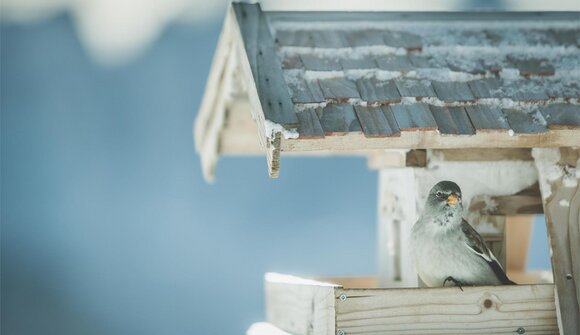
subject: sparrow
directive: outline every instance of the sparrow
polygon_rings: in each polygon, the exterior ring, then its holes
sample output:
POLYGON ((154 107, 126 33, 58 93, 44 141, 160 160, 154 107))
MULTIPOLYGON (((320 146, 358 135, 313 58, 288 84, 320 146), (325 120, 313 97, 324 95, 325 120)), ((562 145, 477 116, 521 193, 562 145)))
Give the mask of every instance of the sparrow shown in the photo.
POLYGON ((508 278, 502 267, 477 231, 462 217, 463 207, 460 187, 452 181, 440 181, 429 192, 423 212, 413 227, 411 235, 411 246, 412 254, 419 277, 428 287, 444 287, 449 282, 460 288, 464 286, 483 285, 514 285, 515 283, 508 278))

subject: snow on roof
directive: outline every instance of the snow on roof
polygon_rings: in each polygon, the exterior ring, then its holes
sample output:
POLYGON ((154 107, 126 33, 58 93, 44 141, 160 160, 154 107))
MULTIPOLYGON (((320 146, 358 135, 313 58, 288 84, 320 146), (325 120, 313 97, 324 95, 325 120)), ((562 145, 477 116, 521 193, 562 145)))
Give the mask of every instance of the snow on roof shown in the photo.
POLYGON ((436 13, 352 12, 330 13, 300 12, 262 12, 259 5, 234 3, 232 12, 238 25, 248 66, 248 79, 253 82, 258 97, 253 102, 253 117, 261 131, 262 145, 275 151, 352 150, 402 148, 576 146, 580 145, 580 41, 580 24, 575 13, 436 13), (275 143, 276 129, 283 129, 275 143))

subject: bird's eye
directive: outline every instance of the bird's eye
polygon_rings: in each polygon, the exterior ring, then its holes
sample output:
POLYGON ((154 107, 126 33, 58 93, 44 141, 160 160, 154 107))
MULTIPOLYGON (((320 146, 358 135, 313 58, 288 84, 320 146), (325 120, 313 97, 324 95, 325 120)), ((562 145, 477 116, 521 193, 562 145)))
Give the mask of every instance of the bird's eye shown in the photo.
POLYGON ((436 195, 438 198, 442 198, 443 197, 443 193, 441 191, 437 191, 436 194, 436 195))

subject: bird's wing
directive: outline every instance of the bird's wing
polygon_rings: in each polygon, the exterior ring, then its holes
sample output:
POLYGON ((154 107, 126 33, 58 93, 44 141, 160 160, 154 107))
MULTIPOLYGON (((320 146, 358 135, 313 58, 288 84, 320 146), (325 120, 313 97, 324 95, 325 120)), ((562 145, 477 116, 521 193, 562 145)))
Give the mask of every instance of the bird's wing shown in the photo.
POLYGON ((484 259, 496 275, 502 284, 516 284, 508 278, 500 264, 494 255, 484 242, 482 238, 479 234, 467 221, 463 220, 461 226, 461 228, 466 238, 465 245, 467 249, 484 259))

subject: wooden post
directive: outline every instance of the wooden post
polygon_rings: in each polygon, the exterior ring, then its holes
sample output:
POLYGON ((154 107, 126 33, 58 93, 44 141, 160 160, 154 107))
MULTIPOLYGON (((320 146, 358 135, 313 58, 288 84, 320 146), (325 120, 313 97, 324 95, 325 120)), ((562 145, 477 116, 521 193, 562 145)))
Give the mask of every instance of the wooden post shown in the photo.
POLYGON ((415 174, 414 168, 394 168, 381 170, 379 174, 379 222, 378 226, 379 248, 379 279, 381 287, 417 287, 418 282, 415 268, 410 255, 409 242, 411 229, 418 217, 418 199, 415 174))
POLYGON ((506 236, 507 258, 506 262, 507 264, 506 268, 508 272, 513 272, 524 273, 526 266, 530 240, 531 236, 531 229, 533 224, 534 216, 532 215, 515 215, 506 217, 506 236))
POLYGON ((580 333, 580 191, 578 180, 580 173, 580 150, 568 148, 533 149, 533 154, 539 174, 540 187, 543 199, 546 222, 551 250, 552 267, 553 271, 557 302, 557 314, 560 333, 564 335, 576 335, 580 333))

